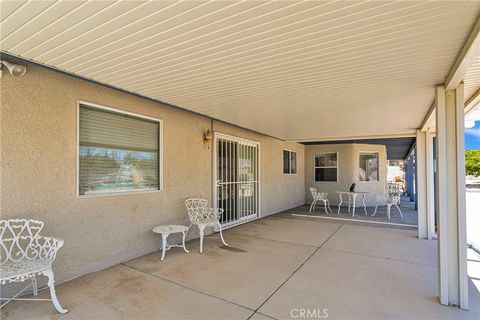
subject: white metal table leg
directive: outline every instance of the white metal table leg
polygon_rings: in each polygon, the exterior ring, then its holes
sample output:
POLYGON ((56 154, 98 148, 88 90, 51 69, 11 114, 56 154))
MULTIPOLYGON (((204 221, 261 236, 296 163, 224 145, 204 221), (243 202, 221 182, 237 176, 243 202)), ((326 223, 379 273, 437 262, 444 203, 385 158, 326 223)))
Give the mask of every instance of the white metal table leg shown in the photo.
POLYGON ((338 210, 337 214, 340 214, 340 209, 343 202, 342 193, 339 193, 340 201, 339 205, 338 206, 338 210))
POLYGON ((167 233, 163 233, 161 234, 162 236, 162 254, 161 259, 163 262, 165 255, 165 253, 167 249, 167 239, 169 234, 167 233))
POLYGON ((353 193, 352 196, 352 217, 356 216, 355 215, 355 207, 357 194, 355 193, 353 193))

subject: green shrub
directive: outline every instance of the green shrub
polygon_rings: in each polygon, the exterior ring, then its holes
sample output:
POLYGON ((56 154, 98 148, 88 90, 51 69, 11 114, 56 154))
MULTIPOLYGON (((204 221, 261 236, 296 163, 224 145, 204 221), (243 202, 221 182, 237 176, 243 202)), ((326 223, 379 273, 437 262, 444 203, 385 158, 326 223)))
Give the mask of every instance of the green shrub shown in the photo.
POLYGON ((480 174, 480 150, 466 150, 465 152, 465 156, 466 174, 468 175, 479 176, 480 174))

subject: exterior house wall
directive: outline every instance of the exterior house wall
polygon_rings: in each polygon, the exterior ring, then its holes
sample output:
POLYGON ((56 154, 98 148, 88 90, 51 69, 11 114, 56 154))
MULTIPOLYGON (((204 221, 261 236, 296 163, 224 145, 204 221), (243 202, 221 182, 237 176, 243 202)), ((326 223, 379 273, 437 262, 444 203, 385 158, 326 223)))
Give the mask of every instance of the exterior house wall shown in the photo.
MULTIPOLYGON (((54 266, 57 280, 63 280, 110 266, 159 249, 160 239, 150 231, 155 225, 175 223, 188 224, 183 201, 190 197, 200 197, 212 200, 212 149, 202 143, 203 133, 214 125, 212 130, 257 141, 261 144, 261 212, 263 216, 304 204, 304 145, 282 141, 217 121, 213 121, 209 118, 128 94, 43 68, 29 65, 27 75, 15 79, 5 72, 1 82, 1 145, 0 210, 2 219, 15 218, 31 218, 45 221, 44 234, 65 239, 65 244, 58 255, 54 266), (77 99, 163 120, 163 191, 143 194, 77 198, 76 189, 77 149, 77 99), (282 151, 284 147, 298 152, 298 174, 290 176, 282 175, 282 151)), ((196 229, 189 237, 196 237, 196 229)))
POLYGON ((362 144, 333 144, 329 145, 307 145, 305 148, 305 171, 306 203, 312 203, 312 197, 308 188, 315 187, 320 192, 328 192, 328 198, 332 206, 339 204, 339 196, 334 191, 348 191, 352 183, 356 183, 356 191, 365 191, 369 192, 366 198, 366 203, 369 207, 375 205, 375 195, 384 193, 386 181, 386 166, 387 162, 386 147, 382 145, 362 144), (314 158, 316 153, 332 153, 336 152, 338 165, 337 182, 314 182, 314 158), (379 152, 379 181, 359 181, 359 152, 379 152))

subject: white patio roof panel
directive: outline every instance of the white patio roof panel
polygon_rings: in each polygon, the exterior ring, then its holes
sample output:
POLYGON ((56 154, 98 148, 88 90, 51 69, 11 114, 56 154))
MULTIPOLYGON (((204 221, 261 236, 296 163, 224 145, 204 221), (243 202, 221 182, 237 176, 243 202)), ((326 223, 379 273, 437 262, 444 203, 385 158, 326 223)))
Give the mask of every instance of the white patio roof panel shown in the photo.
POLYGON ((299 140, 393 135, 413 133, 420 125, 433 100, 435 84, 443 82, 479 15, 480 1, 457 2, 403 1, 362 2, 290 1, 67 1, 2 1, 1 6, 1 49, 6 52, 88 78, 169 103, 228 122, 284 139, 299 140))
POLYGON ((465 95, 465 100, 468 101, 479 89, 480 91, 480 57, 478 57, 469 70, 464 79, 465 95))

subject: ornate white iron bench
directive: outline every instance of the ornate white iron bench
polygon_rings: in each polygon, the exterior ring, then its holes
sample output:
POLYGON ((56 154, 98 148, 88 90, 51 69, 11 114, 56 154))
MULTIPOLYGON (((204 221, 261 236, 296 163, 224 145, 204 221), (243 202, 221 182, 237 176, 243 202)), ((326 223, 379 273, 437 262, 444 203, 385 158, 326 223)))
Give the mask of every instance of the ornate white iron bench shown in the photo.
POLYGON ((17 299, 17 297, 31 286, 29 285, 10 298, 3 298, 0 300, 7 301, 0 305, 0 309, 12 300, 23 300, 52 301, 57 311, 62 314, 69 311, 62 308, 56 296, 54 285, 54 275, 52 269, 52 263, 56 256, 57 251, 63 246, 63 240, 47 237, 40 236, 39 234, 45 223, 36 220, 16 219, 9 220, 0 220, 0 284, 3 286, 10 283, 14 283, 30 281, 34 296, 38 295, 38 290, 36 280, 36 275, 45 275, 48 279, 48 286, 50 290, 51 299, 17 299))

